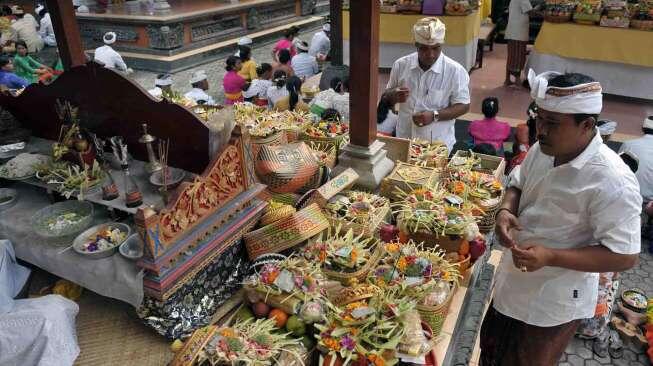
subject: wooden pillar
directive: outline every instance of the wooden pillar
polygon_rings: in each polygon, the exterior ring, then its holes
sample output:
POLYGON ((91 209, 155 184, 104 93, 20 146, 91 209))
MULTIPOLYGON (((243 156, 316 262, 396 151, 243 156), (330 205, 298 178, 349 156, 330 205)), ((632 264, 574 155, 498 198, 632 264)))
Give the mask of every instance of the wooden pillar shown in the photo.
POLYGON ((350 2, 350 89, 351 116, 350 129, 350 139, 352 144, 365 147, 370 146, 376 139, 377 129, 376 116, 378 93, 379 26, 380 6, 378 0, 356 0, 350 2))
POLYGON ((331 65, 338 66, 343 65, 343 54, 342 9, 342 0, 330 0, 330 14, 331 32, 330 36, 331 46, 331 65))
POLYGON ((86 64, 86 56, 85 56, 75 12, 71 1, 46 0, 46 4, 50 14, 60 56, 65 70, 67 70, 73 67, 86 64))

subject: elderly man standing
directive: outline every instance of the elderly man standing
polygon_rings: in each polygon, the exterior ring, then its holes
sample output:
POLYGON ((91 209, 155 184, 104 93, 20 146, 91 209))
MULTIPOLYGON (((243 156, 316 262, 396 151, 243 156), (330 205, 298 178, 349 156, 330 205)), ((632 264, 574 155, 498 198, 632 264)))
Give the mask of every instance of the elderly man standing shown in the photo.
POLYGON ((445 39, 445 26, 438 18, 428 17, 420 20, 412 27, 415 40, 416 52, 398 59, 393 65, 386 91, 382 98, 393 104, 400 103, 398 124, 396 130, 397 137, 406 138, 422 138, 430 141, 439 140, 445 143, 451 151, 455 143, 455 119, 468 111, 470 101, 468 73, 462 65, 443 54, 441 49, 445 39))
POLYGON ((498 269, 493 302, 484 319, 481 331, 481 365, 556 365, 578 326, 580 319, 593 317, 597 301, 599 272, 623 272, 636 265, 640 249, 640 217, 642 201, 635 176, 616 153, 603 143, 596 127, 597 118, 602 109, 601 84, 582 74, 561 74, 550 72, 537 75, 531 70, 529 80, 538 107, 537 124, 538 142, 531 147, 523 163, 512 172, 504 200, 496 215, 496 231, 501 243, 506 249, 498 269))
POLYGON ((43 49, 44 43, 37 30, 38 24, 34 18, 34 17, 28 14, 26 15, 23 9, 19 7, 16 7, 13 13, 17 19, 11 26, 15 32, 18 40, 22 40, 27 44, 28 52, 33 54, 43 49))
POLYGON ((331 28, 330 23, 325 23, 322 27, 321 31, 314 34, 311 41, 309 52, 310 55, 317 58, 320 61, 324 61, 328 58, 330 50, 330 32, 331 28))

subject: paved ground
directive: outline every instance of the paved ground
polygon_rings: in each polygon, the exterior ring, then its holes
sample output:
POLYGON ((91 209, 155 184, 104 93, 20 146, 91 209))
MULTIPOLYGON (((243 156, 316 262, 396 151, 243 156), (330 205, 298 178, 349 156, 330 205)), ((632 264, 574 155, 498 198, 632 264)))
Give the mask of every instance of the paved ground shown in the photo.
MULTIPOLYGON (((568 347, 565 354, 558 366, 588 366, 605 365, 628 366, 647 366, 651 365, 644 350, 637 349, 634 345, 624 340, 624 353, 622 358, 618 359, 604 358, 600 358, 592 352, 592 341, 575 338, 568 347)), ((653 295, 653 257, 648 250, 649 245, 653 245, 653 242, 643 242, 639 265, 621 275, 619 293, 624 289, 636 287, 645 291, 649 296, 653 295)))

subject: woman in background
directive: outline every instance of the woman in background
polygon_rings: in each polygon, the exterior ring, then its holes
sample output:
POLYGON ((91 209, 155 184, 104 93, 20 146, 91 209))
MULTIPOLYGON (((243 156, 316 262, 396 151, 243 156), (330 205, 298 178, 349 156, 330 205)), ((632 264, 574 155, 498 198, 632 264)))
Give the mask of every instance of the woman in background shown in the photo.
POLYGON ((223 81, 223 85, 225 96, 225 105, 232 105, 236 103, 244 101, 242 90, 246 87, 246 82, 244 78, 238 74, 242 67, 241 59, 232 55, 227 58, 226 67, 227 72, 224 77, 223 81))
POLYGON ((27 80, 30 84, 38 82, 39 75, 48 73, 48 68, 35 60, 28 54, 28 49, 25 41, 20 41, 16 42, 16 55, 14 59, 15 70, 15 74, 27 80))
POLYGON ((296 76, 290 76, 286 81, 286 88, 288 91, 288 96, 283 97, 277 101, 274 105, 274 109, 278 111, 284 111, 288 110, 293 111, 310 112, 310 107, 306 103, 301 100, 300 93, 302 82, 300 78, 296 76))
POLYGON ((257 74, 258 78, 253 80, 248 89, 244 93, 245 100, 260 106, 268 107, 267 91, 273 85, 271 80, 272 76, 272 69, 271 65, 267 63, 262 63, 257 69, 257 74))
POLYGON ((287 77, 294 76, 294 71, 291 65, 291 55, 289 51, 284 49, 279 52, 278 62, 273 64, 273 72, 276 72, 278 70, 284 71, 287 77))
POLYGON ((238 74, 243 77, 248 83, 257 78, 257 65, 255 61, 251 59, 251 48, 247 46, 240 46, 239 55, 242 62, 242 67, 238 74))
POLYGON ((477 120, 472 122, 469 127, 469 134, 474 138, 474 145, 488 144, 492 146, 499 155, 503 155, 503 144, 510 137, 511 129, 510 125, 508 123, 499 121, 495 118, 499 110, 499 102, 497 98, 493 97, 489 97, 484 99, 482 103, 482 111, 485 117, 483 120, 477 120))

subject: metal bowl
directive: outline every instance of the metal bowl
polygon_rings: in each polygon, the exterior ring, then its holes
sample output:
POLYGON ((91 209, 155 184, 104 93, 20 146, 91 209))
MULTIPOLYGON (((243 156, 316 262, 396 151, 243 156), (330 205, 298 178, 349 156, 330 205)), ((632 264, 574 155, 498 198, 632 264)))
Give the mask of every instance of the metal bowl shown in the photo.
POLYGON ((87 228, 92 222, 94 209, 91 203, 84 201, 71 200, 58 203, 45 207, 34 214, 31 219, 31 224, 35 232, 41 237, 48 241, 48 243, 55 245, 70 245, 70 242, 82 231, 87 228), (79 214, 83 218, 74 225, 70 225, 62 230, 55 231, 50 230, 47 225, 47 221, 60 215, 71 212, 79 214))
MULTIPOLYGON (((170 172, 167 184, 167 188, 172 188, 179 184, 183 180, 185 176, 185 171, 180 169, 169 167, 168 170, 170 172)), ((158 187, 163 187, 163 176, 162 174, 163 170, 160 170, 153 173, 150 177, 150 183, 158 187)))
POLYGON ((0 188, 0 201, 5 201, 0 203, 0 211, 3 211, 8 209, 12 207, 16 204, 18 195, 17 191, 13 189, 4 188, 0 188), (10 199, 6 201, 3 200, 7 197, 10 197, 10 199))
POLYGON ((119 246, 119 250, 120 254, 129 259, 134 260, 140 259, 144 253, 144 244, 139 234, 137 233, 131 235, 119 246))
POLYGON ((111 256, 117 252, 121 244, 125 242, 127 239, 123 240, 121 243, 117 243, 111 248, 101 251, 91 252, 93 253, 86 252, 81 249, 84 244, 88 242, 90 236, 107 227, 117 228, 126 234, 125 238, 128 238, 131 233, 131 229, 127 224, 111 222, 94 226, 88 229, 77 236, 73 242, 73 250, 79 254, 90 259, 99 259, 111 256))

